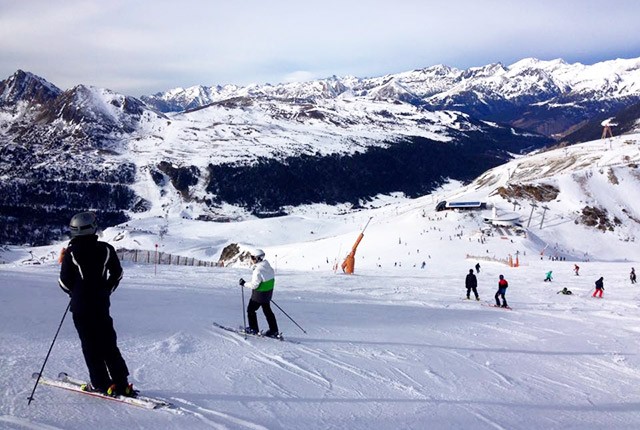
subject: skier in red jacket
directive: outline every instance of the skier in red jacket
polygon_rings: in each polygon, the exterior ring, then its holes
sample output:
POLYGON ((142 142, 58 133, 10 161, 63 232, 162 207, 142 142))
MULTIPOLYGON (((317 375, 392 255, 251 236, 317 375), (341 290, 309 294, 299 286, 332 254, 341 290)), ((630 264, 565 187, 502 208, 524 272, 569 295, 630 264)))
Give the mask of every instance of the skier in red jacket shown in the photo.
POLYGON ((499 275, 498 290, 495 295, 496 305, 496 306, 501 307, 507 308, 508 306, 505 296, 507 288, 508 288, 508 283, 506 279, 505 280, 503 275, 499 275), (502 306, 500 303, 499 297, 502 297, 502 306))

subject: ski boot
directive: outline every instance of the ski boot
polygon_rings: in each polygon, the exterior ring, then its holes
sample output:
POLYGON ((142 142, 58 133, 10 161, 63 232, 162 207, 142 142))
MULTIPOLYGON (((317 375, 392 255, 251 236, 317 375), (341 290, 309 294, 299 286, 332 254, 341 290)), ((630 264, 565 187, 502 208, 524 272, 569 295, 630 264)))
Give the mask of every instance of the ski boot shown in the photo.
POLYGON ((93 386, 93 384, 89 383, 85 383, 80 386, 80 389, 83 391, 97 393, 103 394, 107 394, 108 388, 106 389, 93 386))
POLYGON ((269 329, 269 330, 263 333, 263 336, 268 337, 277 338, 279 337, 279 333, 277 330, 273 330, 269 329))
POLYGON ((133 386, 131 383, 121 384, 122 385, 113 384, 107 389, 106 394, 113 397, 119 396, 130 397, 137 397, 139 392, 133 388, 133 386))
POLYGON ((258 330, 250 327, 245 327, 244 332, 247 334, 253 335, 257 335, 259 333, 258 330))

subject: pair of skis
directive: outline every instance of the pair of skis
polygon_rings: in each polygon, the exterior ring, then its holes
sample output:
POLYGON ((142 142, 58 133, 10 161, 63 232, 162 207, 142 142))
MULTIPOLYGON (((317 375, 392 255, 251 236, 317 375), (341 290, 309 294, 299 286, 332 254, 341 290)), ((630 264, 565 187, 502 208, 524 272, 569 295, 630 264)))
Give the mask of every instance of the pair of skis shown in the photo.
MULTIPOLYGON (((508 310, 512 310, 513 309, 509 306, 505 306, 507 307, 500 306, 490 303, 484 302, 479 303, 483 306, 500 308, 508 310)), ((467 298, 463 298, 464 301, 474 301, 472 300, 467 298)))
POLYGON ((500 306, 493 304, 486 303, 488 304, 482 303, 483 306, 485 306, 497 308, 508 310, 512 310, 512 308, 508 306, 500 306))
MULTIPOLYGON (((487 306, 491 308, 498 308, 505 309, 509 311, 514 310, 510 307, 512 306, 502 306, 494 305, 493 303, 481 302, 479 303, 483 306, 487 306)), ((475 300, 464 298, 461 300, 472 302, 475 300)), ((480 301, 479 299, 475 299, 476 301, 480 301)))
POLYGON ((264 336, 264 332, 252 333, 248 332, 241 327, 236 329, 226 326, 220 324, 216 322, 213 322, 214 327, 216 327, 220 329, 238 334, 268 339, 271 339, 283 341, 285 340, 283 334, 279 333, 275 336, 264 336))
POLYGON ((39 382, 46 385, 80 393, 94 397, 130 405, 146 409, 151 409, 172 408, 172 404, 162 399, 139 395, 135 397, 119 396, 110 396, 105 393, 92 391, 86 391, 81 388, 85 385, 85 381, 74 378, 65 373, 60 373, 56 379, 43 376, 36 372, 31 375, 35 379, 39 378, 39 382))

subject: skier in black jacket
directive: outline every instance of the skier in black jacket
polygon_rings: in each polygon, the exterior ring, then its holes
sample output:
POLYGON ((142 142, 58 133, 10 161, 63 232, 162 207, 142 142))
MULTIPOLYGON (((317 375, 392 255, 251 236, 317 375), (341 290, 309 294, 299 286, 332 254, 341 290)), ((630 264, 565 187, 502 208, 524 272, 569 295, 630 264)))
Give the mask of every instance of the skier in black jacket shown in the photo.
POLYGON ((603 281, 603 277, 600 277, 595 283, 595 290, 592 296, 592 297, 596 297, 598 294, 601 299, 604 289, 603 281))
POLYGON ((470 299, 470 294, 472 290, 474 294, 476 299, 476 300, 480 300, 479 297, 477 290, 477 279, 473 271, 473 269, 470 269, 468 274, 467 275, 465 280, 465 284, 467 291, 466 299, 470 299))
POLYGON ((97 224, 95 215, 89 211, 74 215, 70 222, 71 240, 62 258, 59 285, 71 298, 71 310, 75 327, 79 335, 83 353, 89 372, 91 383, 82 388, 91 391, 97 391, 112 395, 136 396, 136 392, 128 381, 129 371, 117 345, 117 338, 109 312, 110 304, 110 296, 117 287, 122 277, 123 272, 115 250, 110 244, 99 241, 96 234, 97 224))

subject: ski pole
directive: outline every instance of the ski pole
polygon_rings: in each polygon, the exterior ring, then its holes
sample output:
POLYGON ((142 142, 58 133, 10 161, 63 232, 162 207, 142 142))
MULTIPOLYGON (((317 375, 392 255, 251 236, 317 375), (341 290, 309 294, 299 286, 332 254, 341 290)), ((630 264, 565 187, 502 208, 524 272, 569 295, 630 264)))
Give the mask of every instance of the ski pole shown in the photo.
POLYGON ((246 331, 246 327, 247 327, 246 323, 245 308, 244 289, 245 288, 241 285, 240 285, 242 297, 242 306, 243 324, 243 330, 245 333, 245 339, 247 338, 246 331))
POLYGON ((272 303, 285 315, 298 327, 306 334, 308 333, 294 320, 278 305, 277 304, 275 301, 271 300, 272 303))
POLYGON ((53 347, 56 340, 65 318, 70 308, 71 301, 70 301, 66 308, 54 337, 41 368, 40 373, 39 371, 38 377, 31 393, 28 399, 28 406, 34 398, 34 394, 39 382, 53 347))

